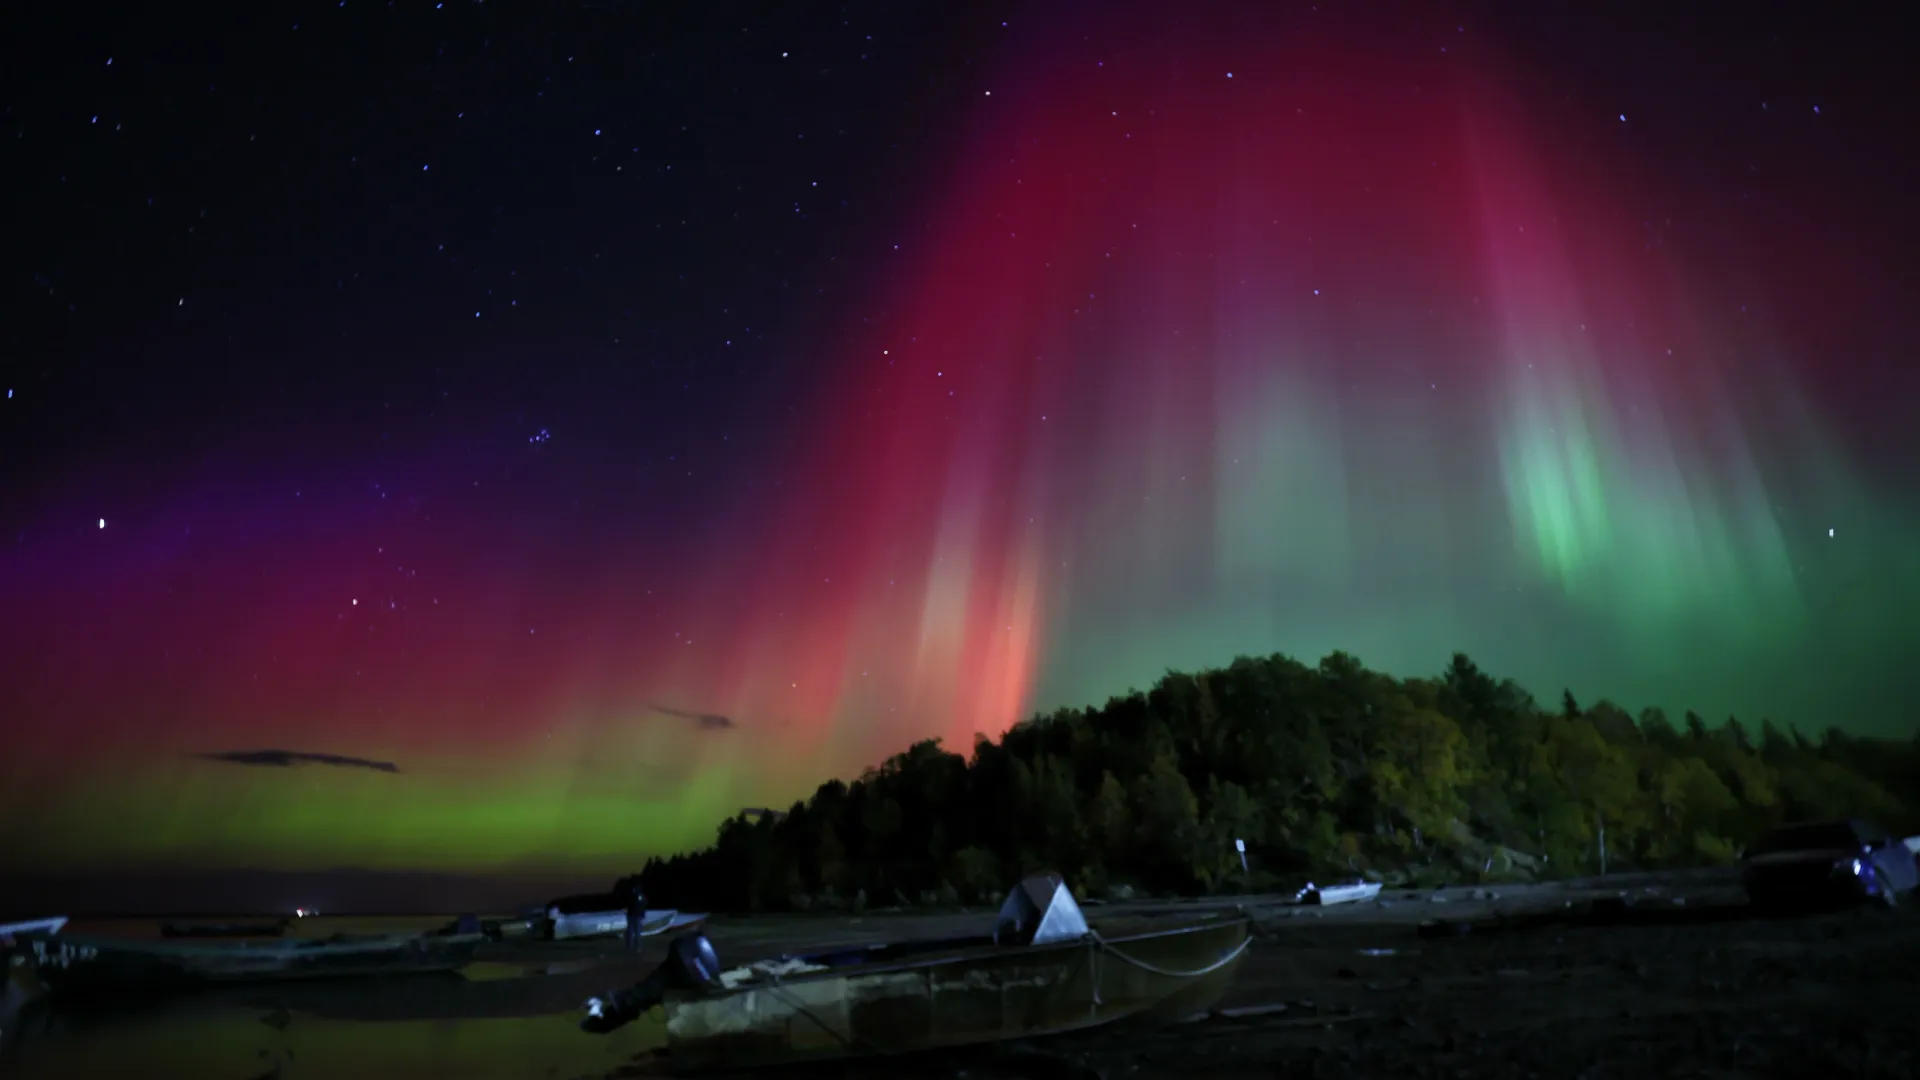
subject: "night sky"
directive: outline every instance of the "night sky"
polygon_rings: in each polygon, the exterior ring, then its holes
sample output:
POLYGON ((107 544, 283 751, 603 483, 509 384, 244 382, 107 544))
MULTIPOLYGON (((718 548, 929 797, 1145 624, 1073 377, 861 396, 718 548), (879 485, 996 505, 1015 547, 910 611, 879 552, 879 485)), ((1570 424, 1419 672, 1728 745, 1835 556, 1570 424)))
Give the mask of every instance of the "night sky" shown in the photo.
POLYGON ((1164 673, 1278 651, 1313 660, 1338 647, 1397 675, 1436 673, 1456 649, 1541 695, 1908 735, 1920 696, 1920 383, 1914 363, 1920 184, 1912 37, 1852 15, 1621 15, 1618 5, 711 4, 426 2, 329 1, 191 10, 11 5, 3 17, 0 300, 0 845, 13 871, 140 867, 615 868, 705 840, 734 809, 784 803, 932 735, 959 749, 1039 709, 1096 703, 1164 673))

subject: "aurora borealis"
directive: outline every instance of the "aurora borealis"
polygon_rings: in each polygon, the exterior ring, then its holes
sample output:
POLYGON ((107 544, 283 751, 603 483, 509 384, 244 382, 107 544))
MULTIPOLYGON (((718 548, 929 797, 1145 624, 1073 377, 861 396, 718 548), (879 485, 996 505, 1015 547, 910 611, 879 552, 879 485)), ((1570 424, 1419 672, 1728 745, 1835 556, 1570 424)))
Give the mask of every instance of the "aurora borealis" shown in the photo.
MULTIPOLYGON (((1763 94, 1770 52, 1729 43, 1713 74, 1690 71, 1679 35, 1638 75, 1537 27, 1295 13, 1170 24, 1143 15, 1083 26, 1073 16, 969 31, 968 61, 940 67, 943 90, 907 118, 833 111, 918 83, 852 59, 883 48, 935 49, 947 31, 843 27, 686 32, 748 95, 775 102, 784 52, 832 52, 841 95, 779 106, 731 150, 701 153, 667 142, 703 121, 697 105, 610 106, 667 84, 640 60, 602 57, 549 103, 536 80, 447 75, 494 135, 439 134, 411 153, 365 108, 310 137, 339 163, 384 170, 330 186, 295 167, 252 166, 312 224, 268 259, 237 239, 202 253, 198 279, 129 240, 150 262, 91 275, 100 242, 74 238, 78 212, 24 259, 112 285, 119 314, 88 322, 85 283, 10 292, 40 336, 1 403, 10 543, 0 547, 0 840, 18 869, 95 869, 120 865, 625 868, 702 841, 741 806, 782 805, 922 739, 994 734, 1034 710, 1081 705, 1238 654, 1345 650, 1398 674, 1438 670, 1455 649, 1546 697, 1874 731, 1910 732, 1920 654, 1910 209, 1895 195, 1915 178, 1897 123, 1864 116, 1872 65, 1793 68, 1763 94), (910 130, 919 159, 835 151, 820 165, 751 143, 862 125, 875 147, 910 130), (753 260, 727 247, 731 218, 786 215, 753 260), (392 250, 434 252, 441 278, 378 267, 392 250), (814 199, 845 199, 816 233, 795 233, 814 199), (698 293, 662 294, 658 282, 695 277, 698 293)), ((282 212, 209 180, 209 232, 282 212)), ((395 28, 418 58, 477 48, 478 31, 395 28)), ((241 127, 210 126, 173 153, 251 153, 241 127)), ((48 177, 110 152, 63 142, 34 150, 48 177)), ((127 43, 112 77, 188 80, 127 43)), ((21 128, 42 139, 49 105, 21 105, 21 128)), ((606 29, 565 26, 586 58, 606 29)))

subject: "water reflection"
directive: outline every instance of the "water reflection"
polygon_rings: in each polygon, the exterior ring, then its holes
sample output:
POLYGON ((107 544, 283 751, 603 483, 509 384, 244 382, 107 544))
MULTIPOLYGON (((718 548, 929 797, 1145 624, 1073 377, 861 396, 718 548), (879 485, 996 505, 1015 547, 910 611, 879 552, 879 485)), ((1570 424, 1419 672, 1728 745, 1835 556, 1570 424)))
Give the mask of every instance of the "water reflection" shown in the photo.
POLYGON ((79 1077, 194 1078, 198 1080, 248 1080, 270 1076, 290 1080, 325 1080, 372 1077, 598 1077, 616 1071, 664 1043, 664 1028, 657 1020, 639 1022, 610 1036, 588 1037, 577 1030, 578 1010, 540 1016, 379 1020, 331 1017, 267 1006, 189 999, 145 1010, 36 1010, 23 1016, 3 1071, 10 1077, 69 1080, 79 1077))

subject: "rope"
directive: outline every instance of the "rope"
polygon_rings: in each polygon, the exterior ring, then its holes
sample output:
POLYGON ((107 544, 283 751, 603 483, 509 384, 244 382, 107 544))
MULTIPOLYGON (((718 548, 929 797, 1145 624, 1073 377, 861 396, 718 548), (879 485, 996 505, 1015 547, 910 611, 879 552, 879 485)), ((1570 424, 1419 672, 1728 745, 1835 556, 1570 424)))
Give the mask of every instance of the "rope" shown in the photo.
POLYGON ((1089 936, 1098 951, 1110 953, 1121 961, 1146 972, 1164 977, 1182 979, 1203 977, 1221 969, 1233 962, 1250 946, 1252 939, 1251 934, 1223 957, 1208 965, 1197 970, 1183 971, 1162 968, 1130 956, 1114 946, 1096 933, 1090 931, 1089 936))
POLYGON ((1101 960, 1101 951, 1091 932, 1089 932, 1089 941, 1093 946, 1089 951, 1089 965, 1092 989, 1091 1002, 1089 1008, 1089 1017, 1097 1015, 1098 1007, 1104 1004, 1100 991, 1102 977, 1101 960))

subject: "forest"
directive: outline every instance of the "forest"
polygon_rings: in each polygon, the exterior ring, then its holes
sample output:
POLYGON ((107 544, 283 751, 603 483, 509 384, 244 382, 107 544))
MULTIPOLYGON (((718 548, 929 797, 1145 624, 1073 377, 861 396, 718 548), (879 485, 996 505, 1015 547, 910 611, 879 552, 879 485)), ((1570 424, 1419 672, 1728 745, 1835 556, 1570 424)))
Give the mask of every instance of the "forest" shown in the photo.
POLYGON ((711 848, 648 862, 640 879, 655 902, 694 910, 744 911, 992 903, 1023 872, 1053 868, 1086 897, 1268 891, 1327 877, 1359 877, 1413 885, 1541 878, 1726 863, 1762 830, 1785 821, 1865 816, 1905 835, 1920 831, 1920 740, 1863 739, 1830 727, 1816 738, 1762 720, 1754 731, 1734 717, 1714 726, 1690 711, 1676 724, 1655 707, 1635 715, 1604 699, 1583 707, 1569 691, 1553 709, 1457 653, 1439 678, 1394 678, 1337 651, 1313 667, 1284 656, 1237 659, 1224 669, 1168 674, 1150 690, 1028 719, 994 741, 979 735, 968 758, 932 740, 917 743, 850 783, 833 780, 785 812, 744 813, 723 823, 711 848))

